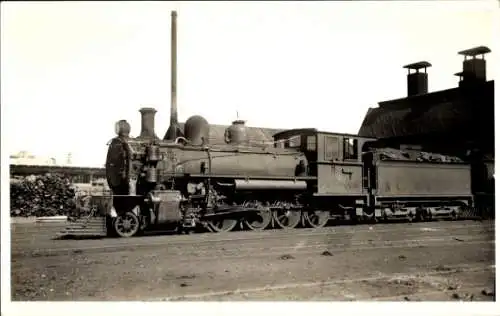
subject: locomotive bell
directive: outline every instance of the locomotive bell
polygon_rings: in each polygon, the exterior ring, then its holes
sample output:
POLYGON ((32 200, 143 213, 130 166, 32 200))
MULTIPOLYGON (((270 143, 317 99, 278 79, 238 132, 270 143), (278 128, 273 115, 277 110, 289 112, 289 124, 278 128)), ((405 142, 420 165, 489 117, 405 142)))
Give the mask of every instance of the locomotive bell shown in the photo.
POLYGON ((125 120, 121 120, 116 123, 115 124, 115 133, 119 136, 128 138, 130 133, 131 127, 129 123, 125 120))

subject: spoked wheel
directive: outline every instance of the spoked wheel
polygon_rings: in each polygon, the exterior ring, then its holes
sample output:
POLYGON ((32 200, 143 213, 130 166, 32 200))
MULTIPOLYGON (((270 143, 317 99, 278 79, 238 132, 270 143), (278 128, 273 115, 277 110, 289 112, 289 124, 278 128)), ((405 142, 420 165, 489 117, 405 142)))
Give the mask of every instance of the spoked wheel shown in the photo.
POLYGON ((267 228, 271 222, 272 218, 272 214, 271 211, 267 210, 262 210, 260 211, 250 215, 244 219, 244 224, 250 229, 256 231, 261 231, 267 228))
POLYGON ((228 232, 234 229, 238 223, 238 220, 234 219, 216 219, 211 221, 207 222, 209 228, 214 232, 220 233, 221 232, 228 232))
POLYGON ((140 222, 138 217, 132 212, 128 212, 120 216, 115 219, 113 224, 115 232, 121 237, 125 237, 126 238, 134 236, 139 230, 140 226, 140 222))
POLYGON ((325 226, 329 220, 330 218, 330 213, 327 211, 321 211, 317 210, 315 211, 309 211, 304 213, 304 218, 307 225, 313 228, 320 228, 325 226))
POLYGON ((275 221, 279 226, 280 227, 284 229, 292 229, 296 227, 297 227, 301 220, 301 212, 299 211, 283 210, 276 210, 278 211, 274 211, 273 216, 275 220, 275 221))

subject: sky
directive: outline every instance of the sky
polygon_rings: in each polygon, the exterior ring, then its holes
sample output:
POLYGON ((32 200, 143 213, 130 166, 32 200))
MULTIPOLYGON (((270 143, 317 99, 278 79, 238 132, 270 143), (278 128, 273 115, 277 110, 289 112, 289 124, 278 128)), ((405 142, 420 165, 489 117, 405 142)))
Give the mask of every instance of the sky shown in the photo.
POLYGON ((428 70, 430 92, 457 86, 458 78, 452 74, 461 71, 463 57, 456 52, 484 44, 494 51, 487 55, 487 79, 495 79, 495 71, 498 67, 494 23, 498 4, 494 1, 360 2, 230 2, 1 2, 1 87, 2 153, 11 154, 22 150, 63 161, 69 151, 76 166, 104 166, 108 141, 114 136, 114 122, 125 118, 132 126, 131 135, 140 133, 140 107, 156 107, 156 132, 161 138, 168 128, 170 100, 170 10, 178 12, 178 104, 180 122, 195 114, 204 116, 210 123, 229 125, 237 114, 251 126, 278 128, 314 127, 325 131, 357 133, 368 107, 377 107, 377 102, 406 96, 406 72, 402 65, 424 60, 433 64, 428 70))

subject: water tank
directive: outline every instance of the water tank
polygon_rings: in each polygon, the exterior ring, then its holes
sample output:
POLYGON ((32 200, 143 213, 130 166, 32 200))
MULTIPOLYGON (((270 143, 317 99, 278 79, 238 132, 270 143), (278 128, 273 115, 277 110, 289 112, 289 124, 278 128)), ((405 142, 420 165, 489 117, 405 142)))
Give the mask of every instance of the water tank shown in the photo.
POLYGON ((208 144, 209 140, 209 136, 210 128, 208 121, 203 117, 198 115, 194 115, 189 118, 186 122, 184 128, 184 132, 185 138, 189 140, 192 145, 197 145, 208 144))
POLYGON ((241 120, 236 120, 232 122, 232 125, 227 128, 225 132, 225 139, 226 143, 231 144, 237 145, 246 143, 248 139, 247 138, 247 129, 245 125, 245 121, 241 120))

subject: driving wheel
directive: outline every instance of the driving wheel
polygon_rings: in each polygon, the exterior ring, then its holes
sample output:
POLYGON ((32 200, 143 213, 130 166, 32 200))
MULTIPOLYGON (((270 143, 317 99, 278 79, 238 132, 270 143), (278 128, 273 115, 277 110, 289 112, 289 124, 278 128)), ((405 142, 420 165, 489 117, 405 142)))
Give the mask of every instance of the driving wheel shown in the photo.
POLYGON ((314 211, 309 211, 304 213, 304 219, 308 226, 312 227, 313 228, 320 228, 325 226, 329 220, 330 218, 330 213, 327 211, 321 211, 318 210, 314 211))
POLYGON ((272 220, 272 215, 271 211, 267 210, 262 210, 260 211, 250 215, 244 219, 244 224, 250 229, 256 231, 260 231, 265 229, 268 227, 272 220))
POLYGON ((210 229, 214 232, 220 233, 221 232, 228 232, 234 229, 238 223, 238 220, 234 219, 215 219, 217 220, 212 220, 207 223, 210 229))
POLYGON ((296 227, 297 227, 300 222, 301 218, 301 213, 300 211, 284 210, 275 210, 273 216, 275 220, 275 221, 279 226, 280 227, 284 229, 292 229, 296 227))

